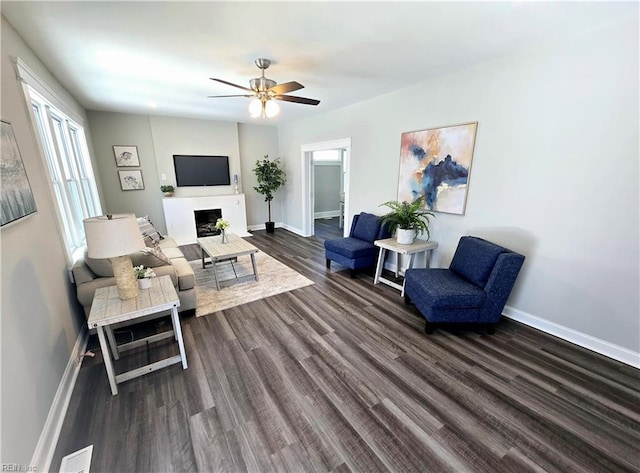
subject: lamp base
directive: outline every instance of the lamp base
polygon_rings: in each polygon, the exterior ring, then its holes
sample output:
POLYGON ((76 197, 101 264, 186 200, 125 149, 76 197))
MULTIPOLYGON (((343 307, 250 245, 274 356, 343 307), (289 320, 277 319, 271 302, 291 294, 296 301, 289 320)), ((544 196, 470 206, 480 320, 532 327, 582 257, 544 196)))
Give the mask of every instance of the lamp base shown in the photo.
POLYGON ((119 256, 111 259, 112 263, 112 266, 120 299, 125 300, 136 298, 139 294, 138 285, 135 276, 132 262, 129 256, 119 256))

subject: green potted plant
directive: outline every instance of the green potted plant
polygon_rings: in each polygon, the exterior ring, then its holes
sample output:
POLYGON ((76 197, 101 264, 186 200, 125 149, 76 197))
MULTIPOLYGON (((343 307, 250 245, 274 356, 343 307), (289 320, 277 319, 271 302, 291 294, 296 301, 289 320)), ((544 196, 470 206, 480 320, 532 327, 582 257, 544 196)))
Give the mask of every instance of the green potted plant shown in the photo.
POLYGON ((138 283, 139 289, 148 289, 151 285, 150 278, 157 276, 156 275, 153 269, 149 267, 145 267, 144 265, 134 266, 134 272, 138 283))
POLYGON ((411 203, 405 202, 389 201, 380 205, 388 207, 392 210, 382 217, 382 222, 391 233, 396 232, 396 238, 399 244, 411 244, 419 232, 426 235, 426 240, 430 240, 429 221, 429 216, 435 217, 434 214, 424 209, 424 197, 420 196, 411 203))
POLYGON ((257 178, 258 185, 253 187, 255 191, 265 196, 265 200, 268 204, 268 220, 265 225, 267 233, 274 233, 275 228, 275 224, 271 219, 271 202, 274 198, 273 193, 286 183, 286 173, 279 165, 280 157, 270 161, 268 155, 265 155, 263 160, 257 160, 255 167, 253 170, 257 178))
POLYGON ((163 192, 166 197, 172 197, 174 193, 175 189, 174 186, 170 185, 162 185, 161 187, 161 191, 163 192))

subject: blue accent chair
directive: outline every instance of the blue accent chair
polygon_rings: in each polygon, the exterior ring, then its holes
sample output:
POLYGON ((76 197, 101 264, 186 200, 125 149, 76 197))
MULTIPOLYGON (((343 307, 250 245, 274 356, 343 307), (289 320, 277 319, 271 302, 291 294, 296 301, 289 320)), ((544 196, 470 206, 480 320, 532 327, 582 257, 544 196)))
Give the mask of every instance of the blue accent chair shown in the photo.
POLYGON ((358 269, 376 266, 379 248, 374 245, 374 241, 381 239, 390 238, 390 233, 382 223, 381 217, 363 212, 354 216, 351 227, 349 237, 325 240, 324 244, 325 250, 326 266, 329 270, 332 260, 351 269, 351 277, 354 277, 358 269))
POLYGON ((464 236, 460 240, 449 269, 408 269, 405 275, 405 301, 408 305, 412 301, 426 320, 425 333, 432 333, 438 323, 486 324, 489 333, 493 333, 524 261, 524 256, 478 237, 464 236))

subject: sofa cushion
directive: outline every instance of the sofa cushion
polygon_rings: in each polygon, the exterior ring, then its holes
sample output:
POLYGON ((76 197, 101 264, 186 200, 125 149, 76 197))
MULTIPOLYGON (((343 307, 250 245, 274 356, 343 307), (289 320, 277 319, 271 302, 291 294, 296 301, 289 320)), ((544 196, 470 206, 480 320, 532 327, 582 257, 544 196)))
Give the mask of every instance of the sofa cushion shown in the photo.
POLYGON ((484 288, 499 255, 507 250, 499 246, 480 238, 467 236, 461 238, 455 253, 449 269, 464 278, 480 287, 484 288))
POLYGON ((171 264, 171 260, 159 249, 148 247, 131 255, 131 259, 134 266, 144 265, 142 266, 153 268, 171 264))
POLYGON ((363 212, 360 213, 353 231, 352 237, 372 243, 377 239, 380 230, 381 222, 381 218, 375 215, 363 212))
POLYGON ((357 238, 347 237, 349 238, 342 238, 327 240, 324 243, 325 249, 332 252, 337 253, 350 259, 356 259, 378 254, 378 248, 374 246, 370 243, 357 238))
POLYGON ((167 258, 173 262, 174 259, 180 258, 184 258, 184 255, 180 249, 176 247, 169 247, 167 248, 163 248, 162 251, 167 258))
POLYGON ((114 275, 112 267, 111 259, 96 259, 88 257, 86 249, 84 255, 84 260, 86 264, 89 268, 96 276, 101 277, 113 277, 114 275))
POLYGON ((180 258, 172 259, 172 265, 174 269, 178 279, 178 287, 180 291, 188 290, 194 287, 196 283, 195 276, 192 266, 188 262, 185 257, 180 258))
POLYGON ((462 278, 448 269, 410 269, 406 271, 405 288, 430 307, 443 309, 476 308, 481 307, 487 297, 484 290, 462 278))

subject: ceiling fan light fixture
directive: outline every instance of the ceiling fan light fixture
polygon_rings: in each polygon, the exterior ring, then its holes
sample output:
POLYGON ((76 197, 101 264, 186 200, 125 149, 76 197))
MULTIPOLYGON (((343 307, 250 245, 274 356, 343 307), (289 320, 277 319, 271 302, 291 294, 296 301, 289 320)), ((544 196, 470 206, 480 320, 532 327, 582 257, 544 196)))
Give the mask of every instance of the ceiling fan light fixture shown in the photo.
POLYGON ((260 99, 256 98, 252 100, 251 101, 249 105, 249 111, 250 115, 252 118, 256 118, 260 116, 262 112, 262 103, 260 99))
POLYGON ((267 117, 270 118, 274 117, 279 114, 280 109, 279 105, 273 100, 268 100, 265 104, 265 112, 267 117))

